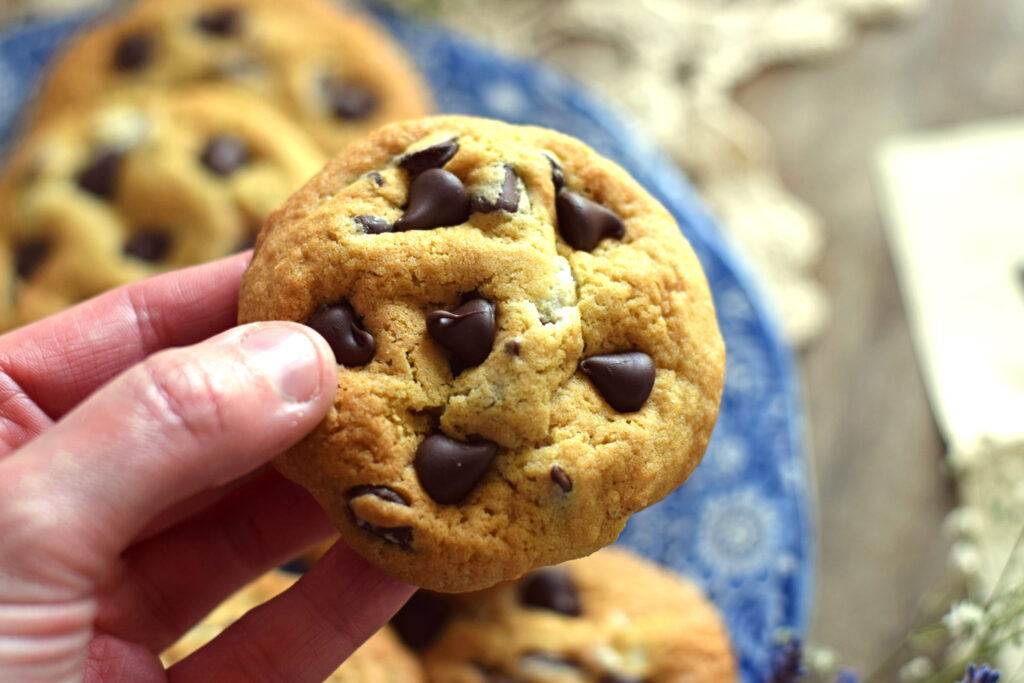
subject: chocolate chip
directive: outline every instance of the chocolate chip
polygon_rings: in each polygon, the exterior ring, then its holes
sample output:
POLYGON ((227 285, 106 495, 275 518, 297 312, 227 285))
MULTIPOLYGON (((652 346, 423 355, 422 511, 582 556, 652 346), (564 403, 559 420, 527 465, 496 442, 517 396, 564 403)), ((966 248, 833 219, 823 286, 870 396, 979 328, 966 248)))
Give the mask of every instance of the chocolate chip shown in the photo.
POLYGON ((387 502, 408 507, 408 501, 398 492, 384 486, 369 486, 365 485, 353 487, 346 495, 347 508, 356 526, 378 537, 387 542, 405 549, 411 546, 413 535, 412 528, 408 526, 386 527, 375 525, 359 517, 354 510, 352 504, 354 500, 363 496, 373 496, 387 502))
POLYGON ((547 158, 552 170, 552 180, 556 195, 564 189, 566 183, 563 169, 561 167, 552 157, 548 156, 547 158))
POLYGON ((455 356, 467 367, 476 367, 485 361, 493 346, 495 335, 495 307, 493 303, 483 298, 476 298, 465 303, 452 312, 440 310, 430 313, 426 319, 426 327, 431 337, 440 345, 455 356))
POLYGON ((237 8, 233 7, 211 9, 203 13, 196 19, 196 25, 203 31, 208 34, 219 37, 225 37, 232 36, 238 33, 241 26, 241 14, 237 8))
POLYGON ((359 83, 337 79, 327 79, 324 84, 325 93, 329 110, 337 119, 350 120, 361 119, 370 115, 377 108, 377 97, 368 89, 359 83))
POLYGON ((304 574, 309 568, 309 566, 305 560, 301 558, 296 558, 280 566, 279 570, 289 574, 298 575, 304 574))
POLYGON ((134 33, 126 36, 116 45, 113 57, 113 64, 120 71, 135 71, 140 69, 152 60, 153 44, 149 36, 144 33, 134 33))
POLYGON ((556 205, 559 232, 565 241, 576 250, 592 251, 603 238, 610 237, 621 239, 625 233, 624 225, 619 217, 605 207, 576 193, 564 189, 557 194, 556 205))
POLYGON ((119 153, 111 150, 101 150, 93 158, 85 168, 80 171, 76 177, 76 181, 79 187, 89 193, 104 199, 110 199, 114 193, 122 158, 119 153))
POLYGON ((634 412, 641 409, 651 393, 655 379, 655 365, 650 356, 640 351, 633 351, 620 353, 592 356, 579 362, 579 368, 590 380, 610 406, 620 413, 634 412))
POLYGON ((599 683, 645 683, 646 678, 634 674, 622 673, 609 673, 604 675, 599 679, 599 683))
POLYGON ((245 142, 236 136, 225 134, 211 138, 204 148, 200 157, 203 165, 216 175, 223 176, 228 176, 249 161, 249 153, 245 142))
POLYGON ((379 234, 394 231, 394 226, 388 221, 381 217, 370 215, 357 215, 352 219, 362 227, 364 232, 368 234, 379 234))
POLYGON ((410 185, 408 205, 404 215, 395 222, 395 231, 424 230, 462 224, 468 219, 470 202, 467 191, 459 178, 453 174, 442 169, 429 169, 418 175, 410 185))
POLYGON ((323 336, 332 349, 339 364, 347 366, 360 366, 369 363, 375 354, 375 341, 372 335, 361 327, 351 306, 345 301, 322 305, 305 323, 323 336))
POLYGON ((421 651, 433 643, 451 618, 453 608, 449 600, 442 596, 419 589, 392 618, 390 623, 406 646, 415 651, 421 651))
POLYGON ((510 355, 519 356, 521 351, 521 343, 517 340, 511 340, 505 343, 504 349, 506 353, 510 355))
POLYGON ((519 593, 519 599, 523 605, 548 609, 569 616, 579 617, 581 613, 581 606, 576 588, 569 573, 563 569, 552 568, 536 571, 528 575, 520 582, 519 593))
POLYGON ((467 442, 459 441, 441 433, 435 433, 425 438, 418 447, 414 464, 420 483, 434 501, 441 504, 456 504, 463 500, 483 477, 497 453, 498 445, 480 437, 471 437, 467 442))
POLYGON ((457 152, 459 148, 456 137, 406 155, 397 163, 408 172, 409 176, 413 178, 426 170, 443 167, 457 152))
POLYGON ((167 232, 159 228, 144 228, 133 234, 125 244, 123 250, 125 255, 141 260, 155 263, 163 260, 167 254, 171 245, 171 240, 167 232))
POLYGON ((16 251, 16 270, 19 277, 24 280, 28 279, 42 264, 50 250, 50 244, 48 240, 36 237, 27 239, 19 244, 16 251))
POLYGON ((478 196, 473 198, 472 210, 481 213, 490 213, 495 211, 516 212, 518 208, 519 198, 518 177, 512 167, 505 165, 505 175, 499 195, 493 202, 478 196))
POLYGON ((385 183, 383 176, 377 171, 372 171, 367 175, 375 182, 378 187, 383 187, 385 183))
POLYGON ((552 465, 550 472, 550 477, 553 482, 560 487, 563 491, 567 493, 571 491, 573 486, 571 479, 569 477, 559 465, 552 465))

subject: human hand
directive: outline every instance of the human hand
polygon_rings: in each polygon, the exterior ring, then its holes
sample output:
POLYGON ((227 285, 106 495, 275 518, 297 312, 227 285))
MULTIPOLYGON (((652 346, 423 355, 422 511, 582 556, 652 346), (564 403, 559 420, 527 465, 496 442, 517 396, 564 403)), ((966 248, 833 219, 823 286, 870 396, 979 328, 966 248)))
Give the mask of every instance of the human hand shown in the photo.
POLYGON ((53 317, 0 337, 0 681, 320 681, 403 603, 414 589, 382 574, 339 543, 287 592, 249 613, 205 647, 165 672, 157 655, 235 589, 332 533, 327 517, 307 493, 266 466, 268 460, 310 431, 330 408, 336 384, 336 364, 329 346, 308 327, 292 323, 260 323, 234 328, 238 285, 249 257, 242 255, 120 288, 53 317))

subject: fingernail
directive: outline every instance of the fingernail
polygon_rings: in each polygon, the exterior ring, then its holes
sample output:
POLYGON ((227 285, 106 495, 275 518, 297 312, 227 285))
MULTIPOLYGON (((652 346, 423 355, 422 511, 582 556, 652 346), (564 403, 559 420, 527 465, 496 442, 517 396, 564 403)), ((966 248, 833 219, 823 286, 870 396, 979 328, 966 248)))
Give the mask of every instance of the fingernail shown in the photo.
POLYGON ((283 325, 271 325, 260 327, 243 338, 240 345, 255 365, 267 375, 284 399, 301 403, 311 400, 319 391, 320 365, 316 348, 310 338, 302 332, 283 325))

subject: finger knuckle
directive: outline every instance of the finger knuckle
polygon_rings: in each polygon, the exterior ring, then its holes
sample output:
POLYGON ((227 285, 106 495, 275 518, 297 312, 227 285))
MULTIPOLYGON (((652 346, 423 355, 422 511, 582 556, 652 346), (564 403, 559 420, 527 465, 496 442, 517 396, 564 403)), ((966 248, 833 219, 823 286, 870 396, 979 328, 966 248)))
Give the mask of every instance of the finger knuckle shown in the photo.
POLYGON ((171 352, 152 356, 141 364, 142 381, 140 388, 144 406, 150 417, 160 424, 185 432, 198 440, 204 440, 223 433, 228 425, 224 393, 202 364, 183 362, 171 352))

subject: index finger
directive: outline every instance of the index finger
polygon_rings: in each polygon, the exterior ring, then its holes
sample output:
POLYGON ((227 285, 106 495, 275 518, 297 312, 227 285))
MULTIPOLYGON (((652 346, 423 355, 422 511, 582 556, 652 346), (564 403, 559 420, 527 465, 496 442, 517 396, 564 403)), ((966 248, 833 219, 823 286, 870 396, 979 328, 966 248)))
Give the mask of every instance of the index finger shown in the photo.
POLYGON ((56 420, 99 387, 128 367, 163 348, 194 344, 236 324, 239 283, 251 257, 250 251, 206 264, 171 272, 118 288, 39 322, 31 324, 0 337, 0 373, 5 374, 52 419, 56 420))

